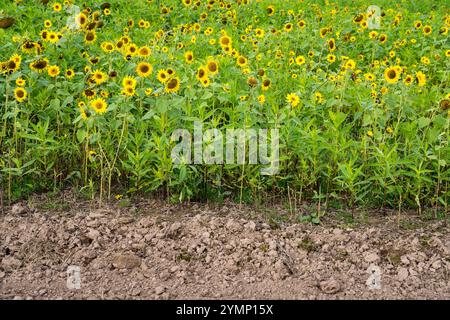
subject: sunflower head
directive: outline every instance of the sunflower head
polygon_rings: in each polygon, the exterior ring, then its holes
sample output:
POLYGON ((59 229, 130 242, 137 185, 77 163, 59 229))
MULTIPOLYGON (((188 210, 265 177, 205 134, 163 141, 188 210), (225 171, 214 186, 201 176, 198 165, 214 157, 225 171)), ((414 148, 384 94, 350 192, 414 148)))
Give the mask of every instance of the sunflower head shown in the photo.
POLYGON ((90 105, 94 110, 96 113, 101 114, 105 113, 107 110, 107 104, 103 98, 98 98, 92 101, 91 101, 90 105))
POLYGON ((152 65, 146 62, 141 62, 137 65, 136 69, 136 73, 141 77, 147 78, 146 77, 150 76, 153 71, 153 69, 152 65))
POLYGON ((27 97, 27 92, 24 88, 20 87, 18 87, 14 89, 14 94, 15 98, 19 103, 25 101, 27 97))

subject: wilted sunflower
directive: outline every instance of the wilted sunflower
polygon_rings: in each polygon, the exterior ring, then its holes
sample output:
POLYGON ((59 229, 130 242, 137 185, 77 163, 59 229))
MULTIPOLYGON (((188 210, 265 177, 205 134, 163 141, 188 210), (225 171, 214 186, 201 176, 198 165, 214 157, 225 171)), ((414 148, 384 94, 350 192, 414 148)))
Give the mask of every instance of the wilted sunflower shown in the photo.
POLYGON ((170 77, 165 83, 165 91, 168 93, 175 93, 179 91, 180 87, 180 81, 178 77, 170 77))
POLYGON ((104 99, 100 98, 99 98, 92 101, 91 101, 90 105, 94 110, 96 113, 101 114, 105 113, 107 110, 107 104, 104 99))
POLYGON ((83 91, 83 95, 89 100, 93 99, 96 95, 96 92, 90 89, 86 89, 83 91))
POLYGON ((19 103, 25 101, 27 97, 27 91, 23 88, 19 87, 14 89, 14 94, 15 98, 19 103))
POLYGON ((384 75, 387 82, 391 84, 395 84, 399 79, 400 77, 400 73, 396 67, 390 67, 385 70, 384 75))
POLYGON ((34 52, 35 48, 35 42, 29 40, 25 40, 21 46, 22 53, 23 52, 29 54, 33 52, 34 52))
POLYGON ((44 71, 48 68, 49 63, 48 59, 44 58, 42 58, 30 63, 30 67, 32 70, 40 73, 44 71))
POLYGON ((141 62, 137 65, 136 69, 136 73, 141 77, 145 77, 143 78, 150 76, 153 71, 153 66, 146 62, 141 62))

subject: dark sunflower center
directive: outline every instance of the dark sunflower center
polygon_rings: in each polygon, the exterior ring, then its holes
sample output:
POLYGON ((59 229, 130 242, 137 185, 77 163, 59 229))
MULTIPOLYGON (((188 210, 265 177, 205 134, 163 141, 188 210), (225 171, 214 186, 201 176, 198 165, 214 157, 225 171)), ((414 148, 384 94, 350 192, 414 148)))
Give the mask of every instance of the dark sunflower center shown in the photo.
POLYGON ((178 83, 179 82, 175 79, 171 79, 168 83, 168 88, 171 89, 177 88, 176 87, 178 83))
POLYGON ((390 79, 394 79, 396 76, 396 72, 395 70, 391 70, 388 72, 388 76, 390 79))

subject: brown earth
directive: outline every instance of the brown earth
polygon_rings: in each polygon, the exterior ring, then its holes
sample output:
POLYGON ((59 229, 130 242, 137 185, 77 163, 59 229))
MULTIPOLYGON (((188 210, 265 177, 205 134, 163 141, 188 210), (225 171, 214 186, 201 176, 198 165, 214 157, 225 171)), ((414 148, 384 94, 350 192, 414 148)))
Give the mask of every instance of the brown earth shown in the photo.
POLYGON ((60 198, 49 201, 36 197, 25 203, 20 203, 8 208, 0 216, 0 299, 277 299, 450 299, 450 239, 448 219, 427 221, 404 213, 398 221, 395 214, 383 216, 375 212, 358 213, 357 217, 365 217, 364 221, 342 219, 342 214, 330 212, 322 225, 289 222, 288 211, 278 206, 258 208, 227 203, 221 206, 202 204, 170 205, 156 200, 141 200, 132 205, 126 202, 95 207, 89 202, 60 198), (79 266, 81 270, 81 289, 68 289, 66 283, 68 266, 79 266), (366 282, 370 278, 370 266, 381 271, 380 289, 370 289, 366 282))

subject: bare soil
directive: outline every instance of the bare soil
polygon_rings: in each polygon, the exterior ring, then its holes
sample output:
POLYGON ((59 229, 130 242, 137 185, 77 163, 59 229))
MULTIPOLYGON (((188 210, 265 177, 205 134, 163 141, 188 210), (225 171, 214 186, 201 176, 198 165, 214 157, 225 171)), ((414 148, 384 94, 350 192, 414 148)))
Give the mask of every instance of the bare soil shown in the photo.
POLYGON ((228 203, 221 205, 196 204, 172 205, 156 200, 123 201, 101 206, 65 197, 48 199, 39 196, 8 208, 0 216, 0 299, 450 299, 450 225, 448 219, 425 221, 419 217, 404 213, 399 218, 395 212, 385 213, 357 211, 355 219, 349 220, 348 213, 330 211, 321 225, 296 222, 288 211, 280 206, 251 207, 228 203), (69 266, 79 266, 81 270, 81 289, 67 288, 67 270, 69 266), (380 269, 377 289, 369 286, 367 282, 374 268, 380 269))

